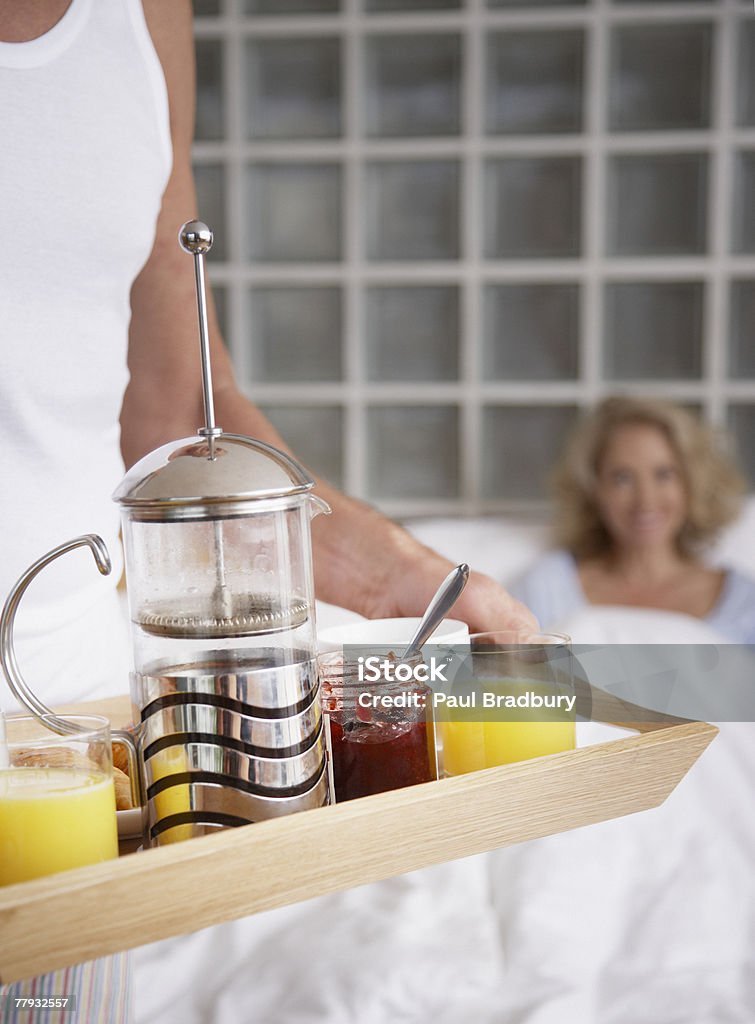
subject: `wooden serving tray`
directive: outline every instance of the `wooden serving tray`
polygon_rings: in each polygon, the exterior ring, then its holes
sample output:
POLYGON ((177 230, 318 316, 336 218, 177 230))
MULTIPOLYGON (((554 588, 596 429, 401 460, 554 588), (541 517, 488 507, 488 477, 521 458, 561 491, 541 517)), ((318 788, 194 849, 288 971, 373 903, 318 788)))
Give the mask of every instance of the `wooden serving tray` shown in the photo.
MULTIPOLYGON (((719 731, 712 725, 643 714, 635 736, 391 792, 215 834, 0 889, 0 980, 5 983, 265 910, 462 857, 572 829, 657 806, 665 800, 719 731)), ((631 706, 593 689, 593 719, 628 725, 631 706)), ((106 714, 116 726, 126 723, 132 713, 127 697, 77 706, 77 711, 106 714)))

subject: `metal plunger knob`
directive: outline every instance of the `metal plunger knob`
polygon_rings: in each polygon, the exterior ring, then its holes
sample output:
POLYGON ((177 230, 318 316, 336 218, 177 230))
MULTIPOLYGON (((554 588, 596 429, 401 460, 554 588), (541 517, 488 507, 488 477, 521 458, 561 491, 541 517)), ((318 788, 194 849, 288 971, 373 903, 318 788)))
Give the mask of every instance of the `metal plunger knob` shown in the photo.
POLYGON ((193 220, 184 224, 179 231, 178 239, 182 249, 194 257, 194 261, 197 301, 205 419, 205 427, 199 429, 198 433, 210 441, 211 459, 214 454, 213 439, 223 432, 215 423, 207 314, 204 256, 213 245, 213 231, 202 221, 193 220))
POLYGON ((203 254, 209 251, 212 246, 214 238, 212 230, 204 223, 200 221, 189 221, 182 226, 179 235, 179 241, 184 251, 193 255, 203 254))

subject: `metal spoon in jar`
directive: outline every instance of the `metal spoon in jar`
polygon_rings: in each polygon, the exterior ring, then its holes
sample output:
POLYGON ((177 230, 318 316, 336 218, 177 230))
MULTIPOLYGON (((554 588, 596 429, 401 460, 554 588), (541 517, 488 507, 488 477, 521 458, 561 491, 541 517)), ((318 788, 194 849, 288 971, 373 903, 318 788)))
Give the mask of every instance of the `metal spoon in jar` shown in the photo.
POLYGON ((429 604, 412 639, 401 660, 405 661, 417 655, 421 649, 450 609, 458 599, 467 583, 470 570, 468 564, 462 563, 455 568, 444 580, 429 604))

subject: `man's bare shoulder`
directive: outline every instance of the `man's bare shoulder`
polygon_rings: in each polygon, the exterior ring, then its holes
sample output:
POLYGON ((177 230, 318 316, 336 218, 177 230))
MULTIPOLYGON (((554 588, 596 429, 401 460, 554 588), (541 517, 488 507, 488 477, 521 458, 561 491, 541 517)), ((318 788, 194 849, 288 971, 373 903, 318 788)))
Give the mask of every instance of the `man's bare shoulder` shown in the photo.
POLYGON ((162 0, 142 0, 145 17, 155 48, 163 68, 169 95, 171 128, 174 146, 179 142, 189 147, 193 132, 195 75, 192 12, 190 0, 171 0, 170 4, 162 0))

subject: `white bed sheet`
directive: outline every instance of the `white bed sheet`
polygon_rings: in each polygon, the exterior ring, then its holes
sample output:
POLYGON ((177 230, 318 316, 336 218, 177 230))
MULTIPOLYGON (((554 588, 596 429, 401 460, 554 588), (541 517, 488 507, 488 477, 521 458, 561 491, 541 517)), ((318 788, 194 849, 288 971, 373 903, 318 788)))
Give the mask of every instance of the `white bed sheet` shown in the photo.
POLYGON ((137 960, 137 1020, 173 1024, 248 1022, 252 1024, 307 1024, 326 1021, 335 1024, 383 1024, 394 1021, 437 1021, 446 1024, 464 1024, 471 1020, 492 1024, 500 1020, 497 1005, 503 982, 497 923, 490 895, 486 858, 476 857, 280 909, 139 950, 137 960))
POLYGON ((177 1024, 241 1022, 279 1024, 419 1022, 506 1024, 749 1024, 755 1019, 755 872, 755 815, 743 812, 754 800, 747 780, 752 758, 752 726, 725 726, 724 733, 661 808, 263 914, 137 950, 137 1020, 177 1024))
MULTIPOLYGON (((755 724, 719 722, 720 734, 663 805, 656 809, 493 853, 488 858, 505 967, 504 1017, 505 1024, 751 1024, 755 1019, 755 724)), ((716 639, 707 626, 687 617, 626 609, 593 609, 561 625, 579 643, 709 643, 716 639)))

